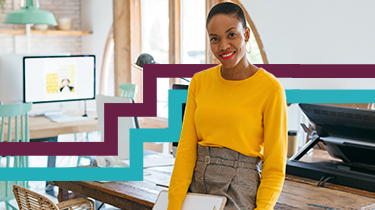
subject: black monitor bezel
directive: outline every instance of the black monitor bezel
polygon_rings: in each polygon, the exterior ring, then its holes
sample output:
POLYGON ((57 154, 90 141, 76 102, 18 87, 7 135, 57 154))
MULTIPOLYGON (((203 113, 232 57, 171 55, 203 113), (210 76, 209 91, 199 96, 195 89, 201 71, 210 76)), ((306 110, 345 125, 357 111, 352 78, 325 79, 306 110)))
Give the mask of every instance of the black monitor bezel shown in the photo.
POLYGON ((34 101, 28 101, 31 102, 34 104, 46 103, 65 102, 76 101, 93 100, 95 99, 96 91, 96 56, 94 55, 62 55, 60 56, 24 56, 23 59, 23 103, 28 103, 26 102, 25 93, 25 69, 25 61, 26 59, 45 58, 60 58, 79 57, 93 57, 94 59, 94 69, 93 73, 94 79, 93 84, 94 82, 94 88, 93 97, 91 98, 69 99, 65 100, 41 101, 37 101, 33 102, 34 101))
POLYGON ((375 133, 375 110, 347 107, 331 105, 321 104, 300 103, 299 106, 303 112, 316 127, 317 133, 320 137, 325 137, 329 136, 334 137, 355 139, 359 141, 369 141, 374 142, 375 138, 368 134, 371 133, 375 133), (314 113, 314 109, 318 110, 320 114, 314 113), (338 116, 330 114, 331 112, 336 112, 338 116), (326 113, 322 114, 324 110, 326 113))

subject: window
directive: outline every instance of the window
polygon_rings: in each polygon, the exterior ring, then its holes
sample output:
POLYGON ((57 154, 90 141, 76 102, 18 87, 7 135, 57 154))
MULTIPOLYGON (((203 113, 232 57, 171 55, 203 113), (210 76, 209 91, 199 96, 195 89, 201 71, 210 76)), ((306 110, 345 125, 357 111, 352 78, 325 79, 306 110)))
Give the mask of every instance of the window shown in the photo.
POLYGON ((168 4, 168 0, 141 0, 141 13, 142 49, 142 53, 148 53, 153 56, 156 62, 164 64, 169 64, 169 27, 168 4))
MULTIPOLYGON (((142 41, 142 53, 147 53, 153 56, 156 62, 162 64, 169 64, 169 6, 169 0, 143 0, 141 1, 142 41)), ((159 117, 168 118, 168 100, 169 78, 157 78, 157 116, 159 117)))
MULTIPOLYGON (((262 64, 264 63, 263 60, 259 47, 252 29, 251 28, 250 42, 251 50, 250 54, 247 54, 247 57, 251 64, 262 64)), ((249 25, 248 22, 247 24, 249 25)))
POLYGON ((206 35, 205 20, 205 1, 199 0, 181 0, 181 64, 205 64, 205 45, 206 47, 205 39, 206 35))

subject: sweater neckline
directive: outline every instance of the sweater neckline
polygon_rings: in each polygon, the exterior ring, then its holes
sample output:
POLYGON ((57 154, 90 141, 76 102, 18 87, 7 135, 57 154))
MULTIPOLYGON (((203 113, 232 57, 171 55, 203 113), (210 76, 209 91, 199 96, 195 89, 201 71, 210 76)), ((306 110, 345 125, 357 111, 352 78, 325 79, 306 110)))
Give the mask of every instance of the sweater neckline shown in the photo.
POLYGON ((241 80, 228 80, 223 78, 221 74, 221 69, 222 65, 220 63, 217 68, 216 73, 220 81, 221 82, 225 84, 236 85, 238 85, 243 84, 255 79, 255 78, 259 77, 259 76, 264 70, 263 68, 259 68, 256 73, 249 77, 245 79, 241 80))

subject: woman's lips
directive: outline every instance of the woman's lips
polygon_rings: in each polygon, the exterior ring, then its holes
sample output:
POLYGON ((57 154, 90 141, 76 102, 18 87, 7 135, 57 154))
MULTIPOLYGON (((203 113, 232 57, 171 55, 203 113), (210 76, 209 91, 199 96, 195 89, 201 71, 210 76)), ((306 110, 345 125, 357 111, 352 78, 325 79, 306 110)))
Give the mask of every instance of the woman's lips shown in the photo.
POLYGON ((235 51, 231 51, 233 52, 224 53, 219 56, 224 60, 228 60, 232 58, 236 52, 235 51))

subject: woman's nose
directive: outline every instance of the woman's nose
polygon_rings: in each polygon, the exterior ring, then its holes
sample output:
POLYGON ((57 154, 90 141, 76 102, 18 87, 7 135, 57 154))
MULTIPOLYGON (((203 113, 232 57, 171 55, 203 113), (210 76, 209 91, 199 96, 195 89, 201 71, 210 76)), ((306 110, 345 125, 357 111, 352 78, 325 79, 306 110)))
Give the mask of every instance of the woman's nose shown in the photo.
POLYGON ((223 42, 222 40, 219 46, 219 49, 222 50, 226 50, 230 45, 228 41, 223 40, 223 42))

